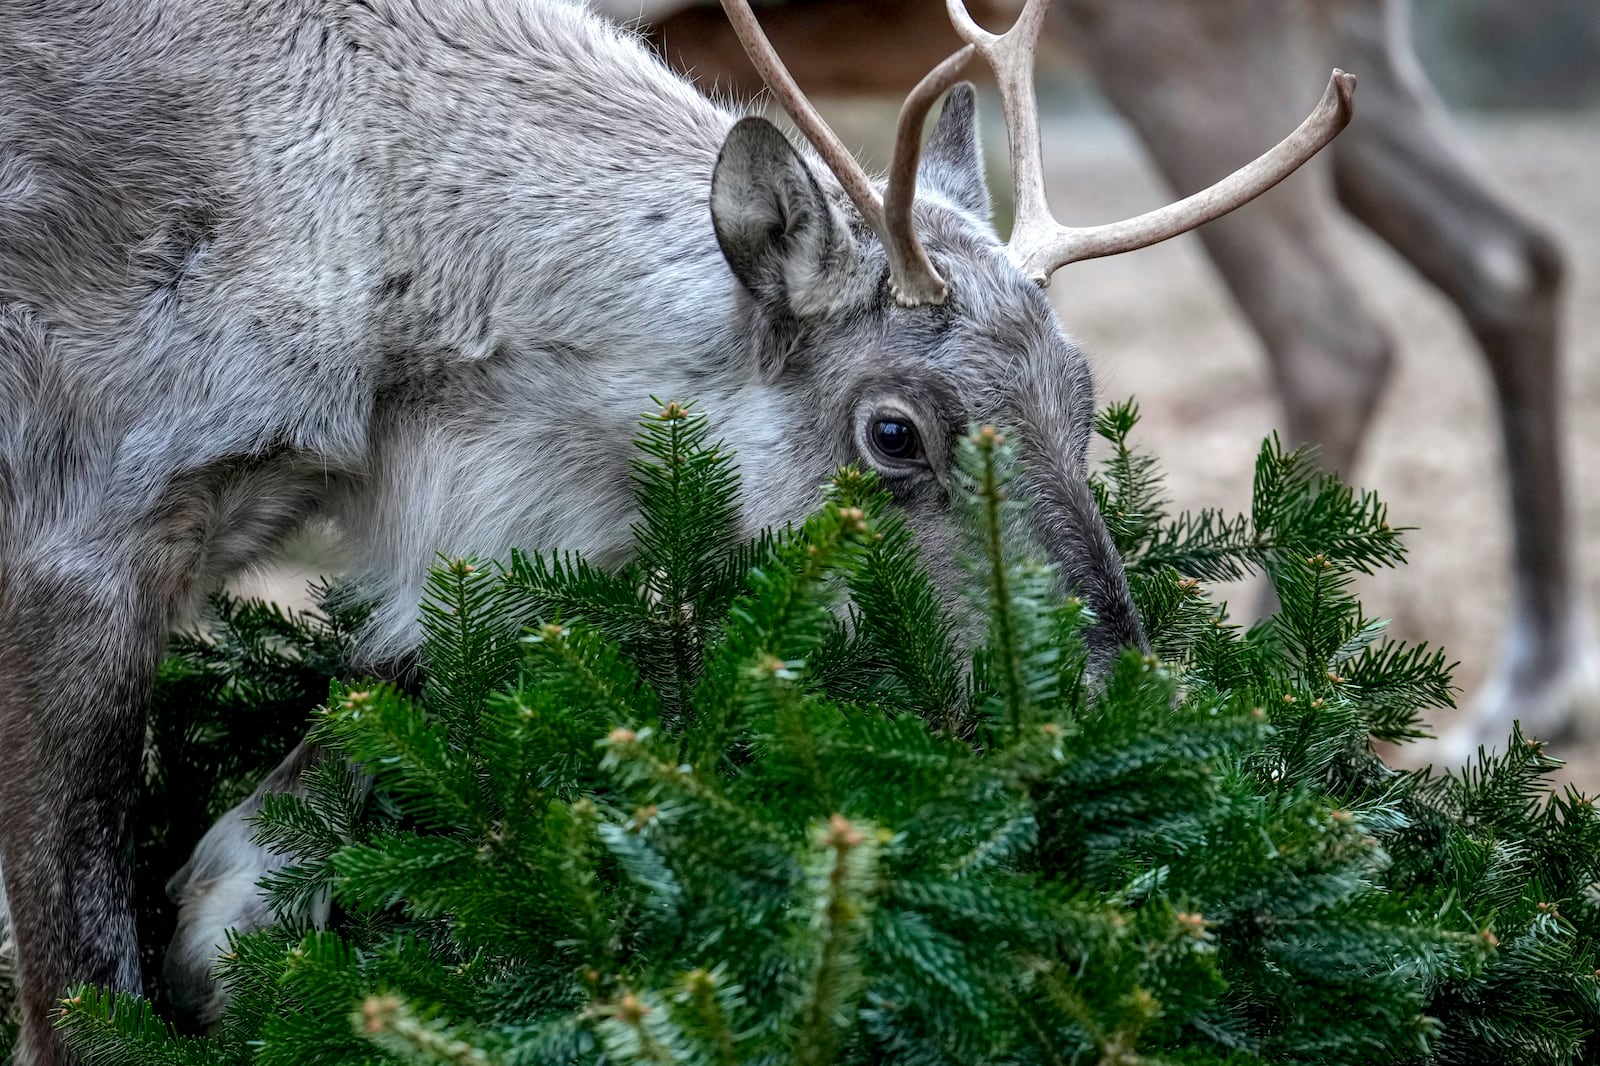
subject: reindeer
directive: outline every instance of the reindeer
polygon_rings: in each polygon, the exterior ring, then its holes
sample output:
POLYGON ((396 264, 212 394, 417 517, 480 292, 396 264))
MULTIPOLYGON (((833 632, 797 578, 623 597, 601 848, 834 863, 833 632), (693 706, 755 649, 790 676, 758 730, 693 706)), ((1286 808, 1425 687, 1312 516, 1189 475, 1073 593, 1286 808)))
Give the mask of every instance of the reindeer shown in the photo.
POLYGON ((1150 245, 1229 211, 1282 179, 1347 124, 1354 79, 1337 71, 1314 113, 1278 147, 1202 193, 1135 219, 1085 230, 1056 225, 1044 201, 1030 65, 1048 3, 1031 0, 1012 32, 990 35, 955 10, 966 43, 911 91, 886 185, 867 176, 800 95, 744 3, 726 0, 733 25, 810 146, 799 150, 772 124, 709 101, 630 36, 575 5, 533 0, 19 0, 0 15, 0 514, 0 851, 18 957, 25 1065, 69 1061, 49 1031, 53 1004, 72 981, 139 988, 125 825, 141 752, 143 702, 167 632, 209 585, 256 561, 313 517, 331 518, 345 538, 359 586, 377 602, 362 653, 378 663, 414 648, 421 583, 435 553, 493 555, 511 546, 578 549, 604 564, 628 550, 630 441, 641 398, 652 393, 699 397, 745 462, 743 525, 750 531, 802 515, 836 463, 871 466, 900 500, 946 590, 954 587, 948 493, 952 436, 974 420, 1016 425, 1026 442, 1040 540, 1100 619, 1088 638, 1099 662, 1142 637, 1124 575, 1084 479, 1094 389, 1085 360, 1057 323, 1041 286, 1064 263, 1150 245), (994 235, 964 67, 979 53, 1001 73, 1021 211, 1009 245, 994 235), (924 150, 922 119, 949 94, 924 150))
MULTIPOLYGON (((1341 209, 1390 246, 1456 306, 1486 361, 1497 399, 1513 547, 1514 611, 1499 661, 1463 719, 1442 736, 1433 753, 1446 765, 1460 765, 1481 746, 1502 742, 1514 718, 1545 739, 1600 735, 1600 653, 1575 566, 1560 444, 1559 314, 1564 264, 1559 244, 1484 180, 1420 68, 1411 43, 1409 0, 1227 0, 1194 4, 1161 0, 1061 0, 1051 12, 1053 34, 1081 57, 1109 102, 1129 121, 1168 184, 1179 190, 1198 188, 1254 150, 1305 98, 1300 73, 1309 66, 1338 65, 1362 72, 1365 116, 1304 174, 1245 210, 1196 231, 1200 241, 1265 350, 1292 440, 1317 444, 1329 467, 1350 474, 1394 363, 1393 342, 1339 254, 1335 234, 1341 209)), ((886 90, 915 79, 914 70, 956 43, 936 3, 888 0, 870 5, 818 0, 774 6, 767 18, 774 38, 795 54, 801 84, 836 91, 886 90), (862 22, 894 30, 908 45, 887 55, 847 29, 862 22)), ((610 17, 648 22, 653 42, 674 66, 740 91, 760 87, 727 28, 701 0, 591 0, 610 17)), ((979 17, 1007 17, 1016 0, 972 4, 979 17)))

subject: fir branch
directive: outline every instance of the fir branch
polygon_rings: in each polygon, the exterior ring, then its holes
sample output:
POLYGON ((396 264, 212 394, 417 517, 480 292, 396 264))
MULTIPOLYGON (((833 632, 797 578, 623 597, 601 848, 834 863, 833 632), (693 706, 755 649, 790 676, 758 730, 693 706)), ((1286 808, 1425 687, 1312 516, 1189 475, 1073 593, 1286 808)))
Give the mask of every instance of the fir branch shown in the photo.
POLYGON ((701 729, 686 754, 696 766, 706 767, 728 755, 728 747, 753 716, 750 701, 763 675, 787 671, 802 663, 832 629, 827 608, 834 594, 823 581, 848 542, 872 534, 864 510, 829 503, 810 519, 770 569, 750 574, 750 592, 734 603, 723 637, 699 680, 693 710, 701 729))
POLYGON ((494 1061, 487 1051, 462 1035, 458 1029, 435 1020, 423 1020, 399 995, 368 996, 358 1011, 351 1013, 351 1024, 359 1035, 401 1061, 431 1066, 489 1066, 494 1061))
POLYGON ((637 566, 667 647, 671 670, 661 691, 668 708, 674 711, 688 701, 700 667, 704 641, 702 629, 711 619, 701 614, 707 605, 702 591, 723 573, 723 560, 733 547, 738 526, 738 482, 731 455, 722 444, 708 445, 709 421, 689 406, 669 401, 659 413, 643 418, 636 443, 643 456, 634 459, 632 477, 641 517, 633 526, 637 566))
POLYGON ((796 975, 797 990, 790 1014, 792 1060, 804 1066, 829 1066, 851 1020, 851 1006, 866 984, 857 950, 867 930, 870 910, 876 890, 877 843, 872 826, 857 826, 838 814, 815 829, 808 881, 812 898, 801 951, 812 956, 806 972, 796 975))
POLYGON ((1111 404, 1096 416, 1095 427, 1097 434, 1110 443, 1112 450, 1104 465, 1104 476, 1091 479, 1091 487, 1114 543, 1125 558, 1136 558, 1165 519, 1167 502, 1161 494, 1157 468, 1153 459, 1138 452, 1130 443, 1130 436, 1140 417, 1137 404, 1131 401, 1111 404))
POLYGON ((140 1063, 152 1066, 216 1066, 218 1049, 211 1041, 180 1037, 173 1028, 158 1017, 149 1001, 127 994, 81 986, 74 989, 64 1001, 58 1026, 80 1057, 90 1066, 123 1066, 133 1054, 140 1063))
POLYGON ((518 658, 515 622, 498 611, 501 582, 497 573, 472 559, 444 560, 430 571, 420 610, 424 637, 422 656, 426 667, 428 706, 449 731, 452 746, 471 746, 486 700, 513 676, 518 658))
POLYGON ((828 483, 831 496, 839 505, 863 509, 874 532, 848 569, 851 598, 855 608, 855 630, 875 658, 880 671, 889 672, 905 690, 906 706, 956 735, 966 731, 965 715, 969 700, 960 658, 955 650, 953 625, 938 591, 920 561, 913 534, 875 477, 856 468, 841 468, 828 483))
POLYGON ((651 993, 640 994, 626 990, 612 1003, 601 1005, 596 1010, 599 1020, 597 1026, 602 1042, 609 1057, 619 1062, 652 1064, 656 1066, 672 1066, 685 1057, 681 1048, 682 1035, 659 999, 651 993))
POLYGON ((312 736, 314 741, 339 751, 359 763, 414 816, 425 823, 440 827, 486 824, 487 818, 475 776, 445 730, 436 727, 436 720, 386 685, 348 690, 337 702, 330 704, 312 736))
POLYGON ((993 634, 988 647, 1000 682, 1013 738, 1019 733, 1029 705, 1029 687, 1025 678, 1024 651, 1015 601, 1010 590, 1011 564, 1005 545, 1005 513, 1009 500, 1005 489, 1009 481, 999 450, 1006 439, 992 427, 983 427, 972 434, 961 444, 962 469, 976 484, 974 495, 979 505, 983 568, 988 593, 987 606, 993 634))
POLYGON ((706 1048, 705 1061, 723 1066, 736 1066, 740 1062, 739 1051, 740 1038, 730 1022, 745 1006, 741 989, 727 980, 725 967, 719 966, 713 969, 697 968, 684 975, 676 998, 681 1007, 677 1014, 686 1031, 706 1048))

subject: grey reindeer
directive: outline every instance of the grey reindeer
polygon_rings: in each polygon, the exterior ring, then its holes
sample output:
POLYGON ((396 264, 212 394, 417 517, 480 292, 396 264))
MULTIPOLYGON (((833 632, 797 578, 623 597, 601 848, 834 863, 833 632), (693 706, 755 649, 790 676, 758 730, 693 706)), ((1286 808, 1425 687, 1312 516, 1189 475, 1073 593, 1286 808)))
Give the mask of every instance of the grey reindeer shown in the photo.
MULTIPOLYGON (((910 94, 887 186, 869 179, 796 91, 743 2, 725 4, 777 96, 811 143, 800 151, 774 126, 706 99, 629 36, 579 6, 533 0, 9 0, 0 16, 0 846, 19 967, 23 1066, 71 1062, 51 1031, 52 1009, 69 982, 139 988, 125 822, 140 763, 143 702, 167 634, 205 591, 316 517, 341 530, 359 587, 378 602, 362 651, 375 664, 412 650, 420 588, 435 553, 495 555, 512 546, 579 549, 603 564, 628 547, 630 436, 643 397, 653 393, 700 398, 743 461, 747 531, 802 515, 836 463, 865 462, 891 486, 932 561, 951 558, 947 490, 952 435, 974 420, 1017 425, 1026 443, 1040 539, 1100 618, 1090 640, 1098 655, 1143 639, 1121 567, 1084 481, 1094 391, 1086 362, 1056 321, 1041 286, 1065 262, 1149 245, 1231 210, 1286 176, 1348 122, 1353 79, 1337 71, 1317 111, 1278 147, 1203 193, 1136 219, 1086 230, 1057 226, 1044 203, 1030 67, 1047 2, 1031 0, 1013 31, 996 37, 957 15, 968 42, 910 94), (922 121, 977 53, 998 69, 1006 95, 1020 221, 1008 246, 992 230, 968 86, 954 89, 923 149, 922 121)), ((210 953, 245 900, 221 901, 197 944, 210 953)), ((252 858, 223 841, 221 866, 252 858)))

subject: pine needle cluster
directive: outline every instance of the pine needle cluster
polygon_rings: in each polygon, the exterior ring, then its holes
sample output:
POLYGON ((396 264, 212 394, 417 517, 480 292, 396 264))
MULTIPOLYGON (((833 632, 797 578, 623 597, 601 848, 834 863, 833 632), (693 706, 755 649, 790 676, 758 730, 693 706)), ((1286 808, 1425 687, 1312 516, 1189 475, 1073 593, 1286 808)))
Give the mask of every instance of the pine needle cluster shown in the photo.
MULTIPOLYGON (((979 427, 958 448, 976 634, 949 613, 888 496, 869 474, 841 469, 803 525, 740 540, 735 462, 696 412, 672 403, 641 424, 635 561, 614 572, 572 555, 445 561, 429 582, 420 691, 336 679, 313 732, 329 753, 298 794, 267 805, 259 832, 298 862, 266 883, 284 924, 233 940, 218 970, 232 1003, 215 1033, 179 1036, 147 1000, 77 989, 62 1024, 88 1062, 208 1066, 365 1063, 935 1064, 1576 1063, 1592 1055, 1600 998, 1595 972, 1600 819, 1585 796, 1546 797, 1553 760, 1520 735, 1458 776, 1391 770, 1372 743, 1419 736, 1419 711, 1451 699, 1443 654, 1389 640, 1351 595, 1351 576, 1404 558, 1381 501, 1346 487, 1272 440, 1261 449, 1249 514, 1168 514, 1154 463, 1129 446, 1138 411, 1114 406, 1099 421, 1112 452, 1094 488, 1125 559, 1153 650, 1130 650, 1094 677, 1080 632, 1092 617, 1027 543, 1013 440, 979 427), (1269 577, 1283 608, 1246 629, 1205 596, 1203 582, 1255 573, 1269 577), (323 892, 337 903, 329 928, 305 927, 303 901, 323 892)), ((223 686, 191 704, 196 724, 248 697, 262 663, 235 655, 223 686)), ((323 686, 343 668, 332 660, 309 663, 323 686)))

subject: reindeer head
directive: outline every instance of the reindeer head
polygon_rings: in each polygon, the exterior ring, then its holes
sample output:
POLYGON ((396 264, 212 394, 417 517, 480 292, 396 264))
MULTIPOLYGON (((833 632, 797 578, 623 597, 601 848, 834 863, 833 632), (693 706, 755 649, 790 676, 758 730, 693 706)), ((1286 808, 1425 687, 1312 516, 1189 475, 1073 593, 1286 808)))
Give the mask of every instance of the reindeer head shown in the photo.
POLYGON ((1098 661, 1142 638, 1122 567, 1086 484, 1086 460, 1095 391, 1087 361, 1061 328, 1042 289, 1054 271, 1069 262, 1144 247, 1216 218, 1267 190, 1325 145, 1348 122, 1354 78, 1337 70, 1315 112, 1286 141, 1218 184, 1171 206, 1113 225, 1081 229, 1055 224, 1044 196, 1031 60, 1049 0, 1029 0, 1012 31, 997 36, 977 27, 959 0, 948 0, 952 21, 967 44, 919 83, 904 106, 885 192, 871 181, 794 85, 744 0, 722 0, 735 28, 766 83, 816 151, 816 161, 798 152, 778 129, 759 117, 738 122, 725 141, 712 182, 711 211, 720 248, 748 297, 753 342, 770 378, 813 393, 799 409, 829 413, 821 453, 874 468, 904 507, 937 578, 950 590, 957 584, 950 496, 954 439, 973 422, 1015 427, 1022 435, 1039 541, 1100 619, 1089 637, 1098 661), (992 226, 971 86, 955 84, 972 57, 981 54, 994 67, 1006 113, 1015 186, 1016 223, 1010 242, 1002 245, 992 226), (949 91, 949 97, 924 150, 921 131, 931 106, 949 91))

